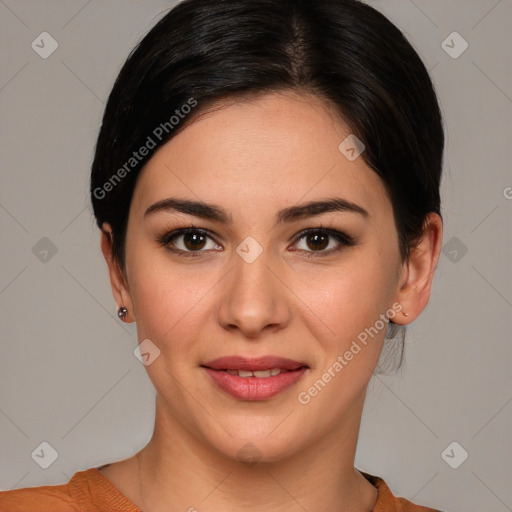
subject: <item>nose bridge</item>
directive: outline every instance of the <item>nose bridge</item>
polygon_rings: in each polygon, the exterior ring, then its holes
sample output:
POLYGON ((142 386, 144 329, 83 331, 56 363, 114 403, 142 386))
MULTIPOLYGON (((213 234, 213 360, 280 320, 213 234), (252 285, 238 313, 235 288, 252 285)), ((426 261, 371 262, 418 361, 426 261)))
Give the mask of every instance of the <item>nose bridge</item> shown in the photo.
POLYGON ((252 237, 248 237, 236 249, 236 254, 233 258, 235 267, 232 278, 232 296, 246 301, 250 304, 251 300, 260 300, 266 302, 274 302, 274 283, 272 283, 272 274, 268 267, 272 265, 272 258, 271 251, 261 245, 252 237))
POLYGON ((234 285, 241 289, 237 291, 243 294, 252 294, 260 292, 268 298, 272 299, 272 283, 269 282, 272 274, 268 267, 272 265, 270 251, 266 250, 257 251, 254 247, 246 247, 250 244, 240 245, 237 251, 238 255, 234 257, 235 268, 233 275, 234 285))
POLYGON ((219 313, 219 320, 223 327, 232 329, 236 326, 247 336, 255 336, 262 330, 269 326, 277 327, 286 325, 288 318, 288 308, 282 286, 271 269, 276 263, 270 250, 264 248, 255 239, 248 237, 237 248, 233 258, 234 269, 230 274, 229 281, 222 298, 219 313))

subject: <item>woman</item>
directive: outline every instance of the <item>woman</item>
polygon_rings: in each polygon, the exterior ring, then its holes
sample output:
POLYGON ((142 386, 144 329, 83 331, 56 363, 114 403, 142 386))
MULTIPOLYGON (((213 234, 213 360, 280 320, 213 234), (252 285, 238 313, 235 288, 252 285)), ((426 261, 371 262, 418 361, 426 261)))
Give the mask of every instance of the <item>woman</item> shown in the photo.
POLYGON ((394 496, 382 478, 356 470, 354 460, 366 390, 384 346, 399 327, 414 321, 427 305, 443 238, 439 190, 444 140, 441 115, 433 86, 423 63, 398 29, 376 10, 356 0, 184 0, 156 24, 128 58, 110 94, 97 144, 91 177, 91 198, 120 320, 136 323, 141 359, 157 392, 154 434, 142 451, 127 459, 76 473, 66 485, 19 489, 0 494, 0 511, 241 511, 434 511, 394 496))

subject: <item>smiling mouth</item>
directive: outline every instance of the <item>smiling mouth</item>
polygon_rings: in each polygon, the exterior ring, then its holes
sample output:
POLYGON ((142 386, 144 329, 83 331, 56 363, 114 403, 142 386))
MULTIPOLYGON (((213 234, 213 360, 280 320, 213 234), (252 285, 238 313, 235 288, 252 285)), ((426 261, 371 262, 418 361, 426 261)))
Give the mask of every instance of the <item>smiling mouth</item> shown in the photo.
POLYGON ((269 355, 252 358, 240 355, 232 355, 219 357, 213 360, 202 363, 201 366, 218 371, 238 371, 240 376, 250 376, 247 372, 252 372, 252 376, 267 377, 272 376, 273 374, 277 375, 281 372, 296 370, 303 367, 307 367, 306 363, 275 355, 269 355), (259 376, 257 372, 262 372, 259 376), (266 372, 271 372, 269 376, 266 372))
POLYGON ((280 368, 254 369, 236 369, 232 368, 224 369, 221 366, 217 369, 202 365, 202 367, 210 377, 218 389, 239 400, 252 401, 268 400, 297 384, 303 377, 309 367, 302 365, 291 365, 296 367, 290 369, 280 368))
POLYGON ((234 397, 241 400, 267 400, 285 391, 302 379, 310 367, 303 361, 295 360, 281 356, 269 354, 257 357, 248 357, 244 355, 232 355, 222 356, 199 365, 209 376, 217 388, 234 397))
POLYGON ((215 370, 218 371, 223 371, 228 373, 229 375, 242 377, 246 378, 251 377, 263 378, 267 378, 279 375, 286 372, 295 371, 293 370, 284 369, 278 368, 272 368, 274 369, 258 370, 241 370, 231 369, 215 370))

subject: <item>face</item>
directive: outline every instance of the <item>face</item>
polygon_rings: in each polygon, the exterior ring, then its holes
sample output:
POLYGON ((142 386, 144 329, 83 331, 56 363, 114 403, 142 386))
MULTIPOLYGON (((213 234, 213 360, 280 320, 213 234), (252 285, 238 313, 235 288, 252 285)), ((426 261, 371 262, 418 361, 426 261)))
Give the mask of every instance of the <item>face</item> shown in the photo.
MULTIPOLYGON (((140 174, 132 200, 126 238, 126 283, 122 299, 136 322, 139 341, 149 339, 161 353, 146 369, 170 420, 182 426, 206 444, 233 458, 249 440, 268 461, 288 455, 326 436, 338 434, 363 403, 365 390, 378 360, 386 331, 382 318, 389 310, 399 316, 397 304, 405 270, 400 258, 392 207, 380 177, 359 158, 351 161, 338 148, 351 131, 315 97, 276 93, 248 101, 229 104, 201 116, 156 152, 140 174), (253 384, 241 377, 203 367, 222 356, 262 357, 275 356, 294 361, 304 368, 270 377, 249 377, 253 384), (338 208, 322 206, 299 209, 309 203, 337 200, 338 208), (205 204, 190 206, 187 200, 205 204), (180 204, 163 201, 181 199, 180 204)), ((268 361, 267 369, 286 364, 268 361)))

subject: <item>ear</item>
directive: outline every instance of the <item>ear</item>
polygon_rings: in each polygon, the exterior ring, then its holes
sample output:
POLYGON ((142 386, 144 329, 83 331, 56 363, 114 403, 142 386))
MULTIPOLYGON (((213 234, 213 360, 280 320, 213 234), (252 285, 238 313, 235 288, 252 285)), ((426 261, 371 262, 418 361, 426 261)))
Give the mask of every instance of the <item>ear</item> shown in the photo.
POLYGON ((437 265, 441 250, 443 229, 442 220, 438 214, 431 212, 426 217, 422 236, 416 247, 411 249, 408 261, 404 263, 400 275, 395 300, 403 306, 402 310, 407 316, 400 315, 400 318, 394 318, 393 323, 406 324, 413 322, 425 308, 429 300, 434 273, 437 265))
POLYGON ((123 321, 129 323, 133 322, 135 318, 133 311, 133 307, 126 276, 120 268, 118 263, 113 256, 113 236, 111 226, 107 223, 103 223, 101 231, 101 249, 107 264, 109 273, 112 292, 115 300, 119 307, 123 306, 127 308, 128 313, 123 321))

